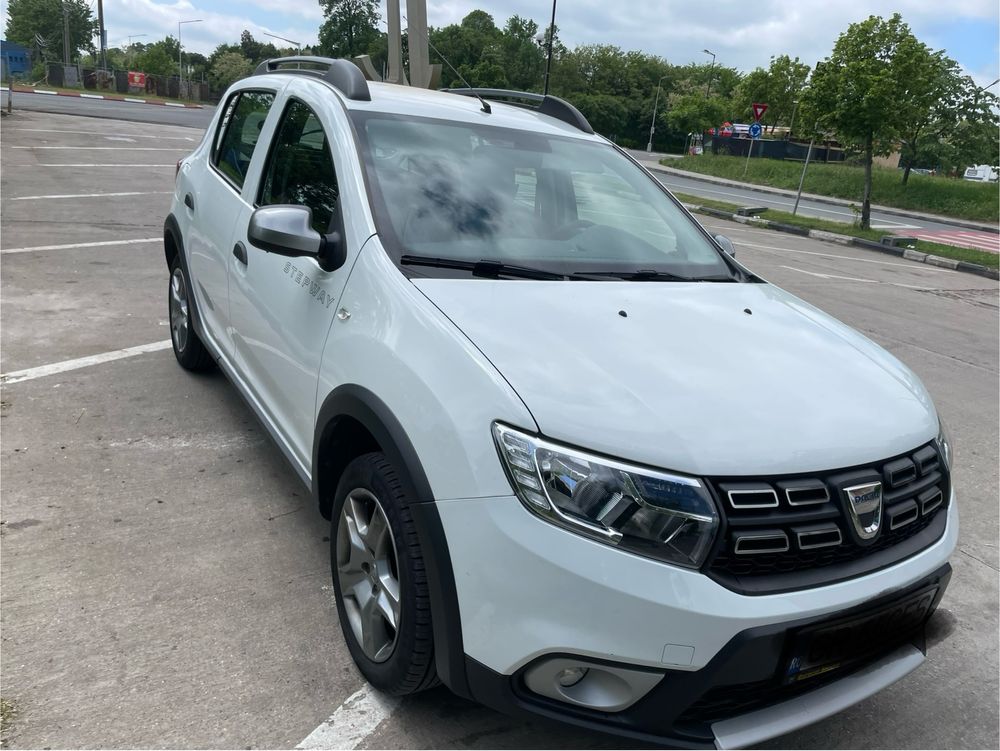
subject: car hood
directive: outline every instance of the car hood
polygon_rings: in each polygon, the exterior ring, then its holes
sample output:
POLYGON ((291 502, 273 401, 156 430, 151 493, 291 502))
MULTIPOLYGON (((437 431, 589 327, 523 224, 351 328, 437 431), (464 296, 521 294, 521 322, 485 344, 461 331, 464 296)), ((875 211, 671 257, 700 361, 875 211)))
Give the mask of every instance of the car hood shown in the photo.
POLYGON ((699 475, 737 475, 807 472, 857 465, 903 453, 935 437, 938 420, 931 399, 917 377, 897 359, 860 334, 803 301, 771 285, 758 283, 561 282, 467 279, 417 279, 413 283, 468 336, 516 390, 545 436, 626 460, 699 475))

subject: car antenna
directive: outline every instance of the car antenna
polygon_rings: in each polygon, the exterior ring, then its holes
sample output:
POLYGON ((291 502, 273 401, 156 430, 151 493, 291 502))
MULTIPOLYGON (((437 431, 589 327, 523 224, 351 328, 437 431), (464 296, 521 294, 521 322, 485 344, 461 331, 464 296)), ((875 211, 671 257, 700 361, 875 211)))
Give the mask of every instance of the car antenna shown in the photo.
MULTIPOLYGON (((423 36, 428 45, 455 74, 464 85, 478 99, 482 106, 482 111, 487 114, 491 114, 491 108, 489 104, 466 80, 462 75, 429 40, 429 32, 423 36)), ((408 20, 404 15, 402 19, 408 23, 408 20)))

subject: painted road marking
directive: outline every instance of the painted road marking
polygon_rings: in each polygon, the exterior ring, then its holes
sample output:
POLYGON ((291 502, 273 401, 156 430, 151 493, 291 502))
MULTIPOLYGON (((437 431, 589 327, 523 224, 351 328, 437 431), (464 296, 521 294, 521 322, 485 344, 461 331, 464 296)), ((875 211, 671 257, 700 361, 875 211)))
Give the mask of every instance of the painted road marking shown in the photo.
POLYGON ((1000 235, 987 232, 955 230, 922 230, 906 234, 923 240, 979 250, 994 253, 1000 253, 1000 235))
POLYGON ((163 350, 171 347, 171 339, 122 349, 99 354, 68 360, 62 362, 25 369, 4 374, 0 374, 0 383, 7 385, 65 372, 147 353, 163 350))
POLYGON ((51 150, 72 150, 76 151, 85 150, 102 150, 125 151, 188 151, 187 147, 142 147, 120 146, 100 146, 96 147, 92 146, 13 146, 12 149, 51 150))
POLYGON ((888 266, 897 266, 916 271, 926 271, 951 274, 958 272, 928 265, 915 263, 900 263, 818 252, 808 251, 751 243, 740 241, 738 247, 744 246, 769 251, 781 253, 794 253, 853 261, 888 266))
MULTIPOLYGON (((5 131, 12 132, 29 132, 81 134, 91 136, 95 134, 91 131, 52 129, 29 128, 5 128, 5 131)), ((152 138, 168 140, 183 140, 191 142, 198 140, 194 138, 185 136, 186 137, 153 135, 113 133, 115 134, 105 134, 105 137, 114 136, 138 138, 152 138)))
POLYGON ((361 689, 353 694, 324 722, 294 748, 299 749, 355 749, 386 719, 398 708, 400 701, 396 698, 381 694, 366 683, 361 689))
POLYGON ((48 167, 77 168, 104 167, 127 168, 176 168, 176 164, 143 164, 139 163, 135 164, 93 163, 38 163, 34 166, 48 167))
POLYGON ((151 192, 125 192, 82 194, 66 194, 40 195, 17 197, 9 199, 13 201, 30 200, 78 199, 85 198, 100 198, 130 196, 155 195, 171 194, 174 191, 155 191, 151 192))
POLYGON ((930 287, 878 280, 865 278, 844 276, 840 275, 816 272, 809 271, 795 267, 782 265, 781 267, 790 270, 815 277, 825 279, 831 279, 849 281, 864 283, 885 284, 919 290, 929 290, 934 288, 930 287))
POLYGON ((86 242, 69 244, 25 247, 18 248, 0 249, 0 254, 9 254, 39 251, 60 250, 93 247, 127 245, 149 243, 159 243, 163 241, 162 237, 121 240, 86 242))

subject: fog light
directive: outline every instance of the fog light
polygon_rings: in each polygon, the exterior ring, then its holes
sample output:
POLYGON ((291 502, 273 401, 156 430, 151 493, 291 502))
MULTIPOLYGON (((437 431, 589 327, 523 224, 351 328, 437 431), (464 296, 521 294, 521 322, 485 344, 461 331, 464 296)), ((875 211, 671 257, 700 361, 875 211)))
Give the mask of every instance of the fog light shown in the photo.
POLYGON ((579 683, 587 674, 589 668, 579 667, 572 667, 562 670, 557 677, 557 681, 560 686, 567 688, 579 683))

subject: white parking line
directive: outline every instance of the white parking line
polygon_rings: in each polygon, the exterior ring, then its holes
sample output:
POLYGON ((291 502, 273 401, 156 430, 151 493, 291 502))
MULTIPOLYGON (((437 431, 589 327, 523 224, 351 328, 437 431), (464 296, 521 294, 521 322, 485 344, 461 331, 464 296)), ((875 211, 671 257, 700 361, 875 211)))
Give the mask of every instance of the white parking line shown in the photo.
POLYGON ((352 695, 324 722, 294 748, 299 749, 355 749, 386 719, 393 714, 399 705, 398 699, 380 693, 366 683, 361 689, 352 695))
POLYGON ((174 191, 154 191, 152 192, 124 192, 104 193, 82 194, 64 194, 40 195, 17 197, 9 199, 13 201, 34 200, 70 199, 93 198, 99 198, 150 195, 157 195, 170 194, 174 191))
POLYGON ((0 383, 7 385, 65 372, 134 356, 141 354, 163 350, 171 347, 171 339, 117 350, 108 352, 12 372, 0 375, 0 383))
MULTIPOLYGON (((94 135, 93 131, 53 129, 31 128, 5 128, 5 132, 30 132, 53 133, 81 134, 90 136, 94 135)), ((148 135, 132 133, 114 133, 110 134, 102 134, 106 137, 111 136, 149 138, 154 138, 160 140, 182 140, 192 142, 199 140, 191 137, 166 136, 157 134, 155 135, 148 135)))
POLYGON ((90 247, 112 246, 162 242, 162 237, 149 238, 90 242, 55 245, 22 247, 18 248, 0 249, 0 254, 9 254, 30 252, 37 251, 60 250, 90 247))
POLYGON ((96 164, 92 163, 39 163, 33 166, 50 167, 81 167, 85 168, 98 167, 133 168, 167 168, 165 167, 175 168, 177 164, 143 164, 139 163, 133 164, 101 163, 96 164))
POLYGON ((739 241, 737 247, 746 247, 781 253, 793 253, 854 261, 858 262, 875 264, 885 266, 897 266, 906 268, 916 271, 923 271, 952 274, 957 272, 928 265, 913 263, 900 263, 825 253, 799 250, 739 241))
POLYGON ((51 150, 71 150, 75 151, 88 150, 138 151, 188 151, 189 147, 155 147, 101 146, 97 147, 91 146, 13 146, 12 149, 51 150))
POLYGON ((861 283, 884 284, 919 290, 927 290, 934 289, 926 286, 913 285, 896 282, 889 282, 866 278, 845 276, 833 274, 814 272, 790 266, 783 265, 780 267, 818 278, 858 282, 861 283))

